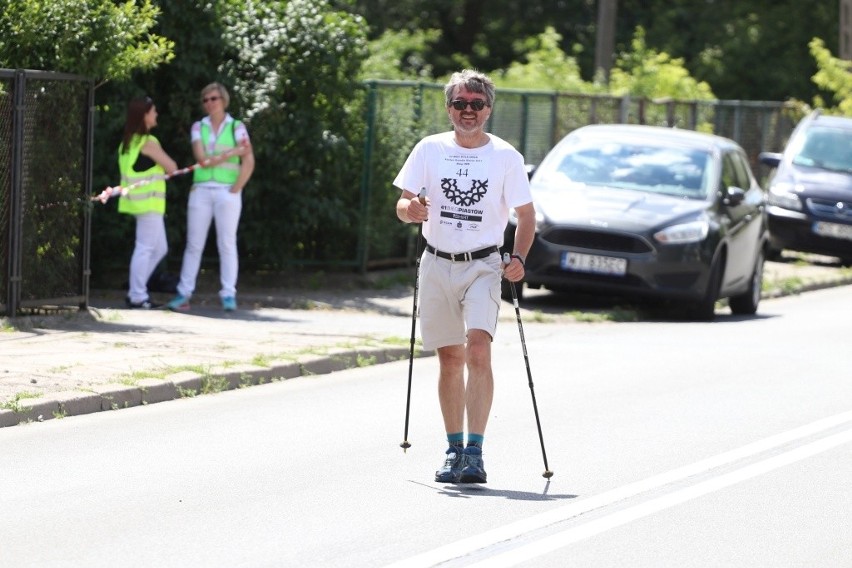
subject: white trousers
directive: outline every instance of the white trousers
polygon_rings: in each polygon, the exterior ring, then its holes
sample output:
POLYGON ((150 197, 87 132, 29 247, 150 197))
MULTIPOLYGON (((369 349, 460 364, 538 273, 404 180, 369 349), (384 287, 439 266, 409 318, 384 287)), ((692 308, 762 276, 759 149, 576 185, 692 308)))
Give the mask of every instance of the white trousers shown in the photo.
POLYGON ((131 302, 137 303, 148 299, 147 283, 157 266, 167 253, 168 249, 164 220, 164 216, 159 213, 147 213, 136 216, 136 230, 135 245, 130 264, 129 277, 129 298, 131 302))
POLYGON ((188 298, 192 296, 196 286, 197 277, 211 222, 215 222, 220 269, 220 280, 221 288, 218 295, 222 298, 235 296, 239 265, 237 246, 237 232, 242 206, 242 193, 231 193, 227 187, 218 188, 194 187, 189 194, 187 216, 187 241, 182 264, 180 279, 177 289, 179 294, 188 298))

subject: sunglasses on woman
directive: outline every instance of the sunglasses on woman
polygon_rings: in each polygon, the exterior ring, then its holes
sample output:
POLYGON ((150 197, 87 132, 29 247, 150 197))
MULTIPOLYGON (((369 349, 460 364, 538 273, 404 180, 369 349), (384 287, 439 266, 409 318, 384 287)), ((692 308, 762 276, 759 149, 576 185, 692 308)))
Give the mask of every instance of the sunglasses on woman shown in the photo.
POLYGON ((484 109, 486 105, 486 100, 476 99, 469 101, 458 99, 453 101, 449 104, 456 110, 461 111, 465 110, 469 105, 474 111, 480 111, 484 109))

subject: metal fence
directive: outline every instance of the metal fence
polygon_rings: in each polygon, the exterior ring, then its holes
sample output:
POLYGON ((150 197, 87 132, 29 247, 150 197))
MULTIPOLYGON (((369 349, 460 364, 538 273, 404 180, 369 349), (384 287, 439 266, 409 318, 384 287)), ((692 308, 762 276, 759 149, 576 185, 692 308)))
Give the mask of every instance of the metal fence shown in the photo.
POLYGON ((74 75, 30 70, 0 70, 0 261, 4 270, 0 284, 0 310, 10 317, 28 311, 41 311, 64 307, 86 307, 88 302, 89 262, 91 164, 93 141, 94 85, 91 79, 74 75))
MULTIPOLYGON (((759 178, 765 174, 757 159, 761 150, 780 151, 801 116, 794 106, 782 102, 649 100, 603 95, 587 95, 498 89, 497 98, 487 127, 493 133, 508 141, 523 154, 528 164, 537 165, 558 141, 573 130, 588 124, 609 123, 643 124, 698 130, 731 138, 744 147, 759 178)), ((420 137, 450 128, 444 100, 443 86, 430 83, 374 80, 367 82, 367 138, 364 144, 364 173, 361 181, 362 203, 362 221, 359 252, 362 268, 405 262, 411 264, 413 256, 413 229, 389 223, 399 190, 392 186, 392 181, 413 145, 420 137)))
MULTIPOLYGON (((0 70, 0 261, 4 269, 0 285, 0 309, 11 316, 28 309, 75 306, 84 307, 88 302, 91 219, 91 180, 94 114, 94 88, 92 80, 78 76, 36 71, 0 70)), ((745 148, 759 174, 758 155, 762 150, 781 150, 799 117, 793 107, 776 102, 712 101, 654 101, 602 95, 583 95, 539 91, 499 90, 488 128, 523 152, 527 162, 536 166, 555 143, 576 128, 593 123, 626 123, 660 125, 712 132, 734 139, 745 148)), ((367 81, 366 88, 366 134, 364 138, 360 186, 360 215, 350 241, 357 243, 353 259, 325 263, 330 267, 358 267, 361 271, 381 267, 413 264, 416 229, 395 220, 394 205, 400 192, 391 183, 414 144, 425 135, 449 129, 442 85, 418 82, 367 81)))

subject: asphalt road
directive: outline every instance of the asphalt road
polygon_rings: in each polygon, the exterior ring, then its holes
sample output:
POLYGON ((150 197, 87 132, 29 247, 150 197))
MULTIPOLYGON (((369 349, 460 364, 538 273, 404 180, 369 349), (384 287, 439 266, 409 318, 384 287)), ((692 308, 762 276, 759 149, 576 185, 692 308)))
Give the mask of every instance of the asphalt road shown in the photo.
POLYGON ((416 360, 409 452, 401 452, 407 361, 266 385, 0 431, 0 557, 4 566, 339 566, 679 566, 852 567, 852 391, 845 354, 849 326, 837 309, 852 302, 852 286, 767 301, 756 319, 722 315, 713 323, 664 322, 524 324, 552 480, 546 480, 515 321, 502 321, 494 346, 498 385, 485 446, 489 483, 483 486, 440 485, 431 479, 445 449, 434 387, 436 358, 416 360))

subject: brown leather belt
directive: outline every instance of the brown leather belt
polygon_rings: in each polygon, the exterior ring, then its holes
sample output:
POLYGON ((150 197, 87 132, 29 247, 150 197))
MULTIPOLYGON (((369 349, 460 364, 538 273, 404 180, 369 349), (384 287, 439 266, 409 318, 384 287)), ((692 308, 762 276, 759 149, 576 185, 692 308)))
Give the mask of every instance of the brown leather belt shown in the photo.
POLYGON ((426 251, 439 257, 450 260, 454 262, 465 262, 484 258, 494 253, 500 252, 498 246, 493 246, 470 252, 460 253, 450 253, 438 250, 426 243, 426 251))

